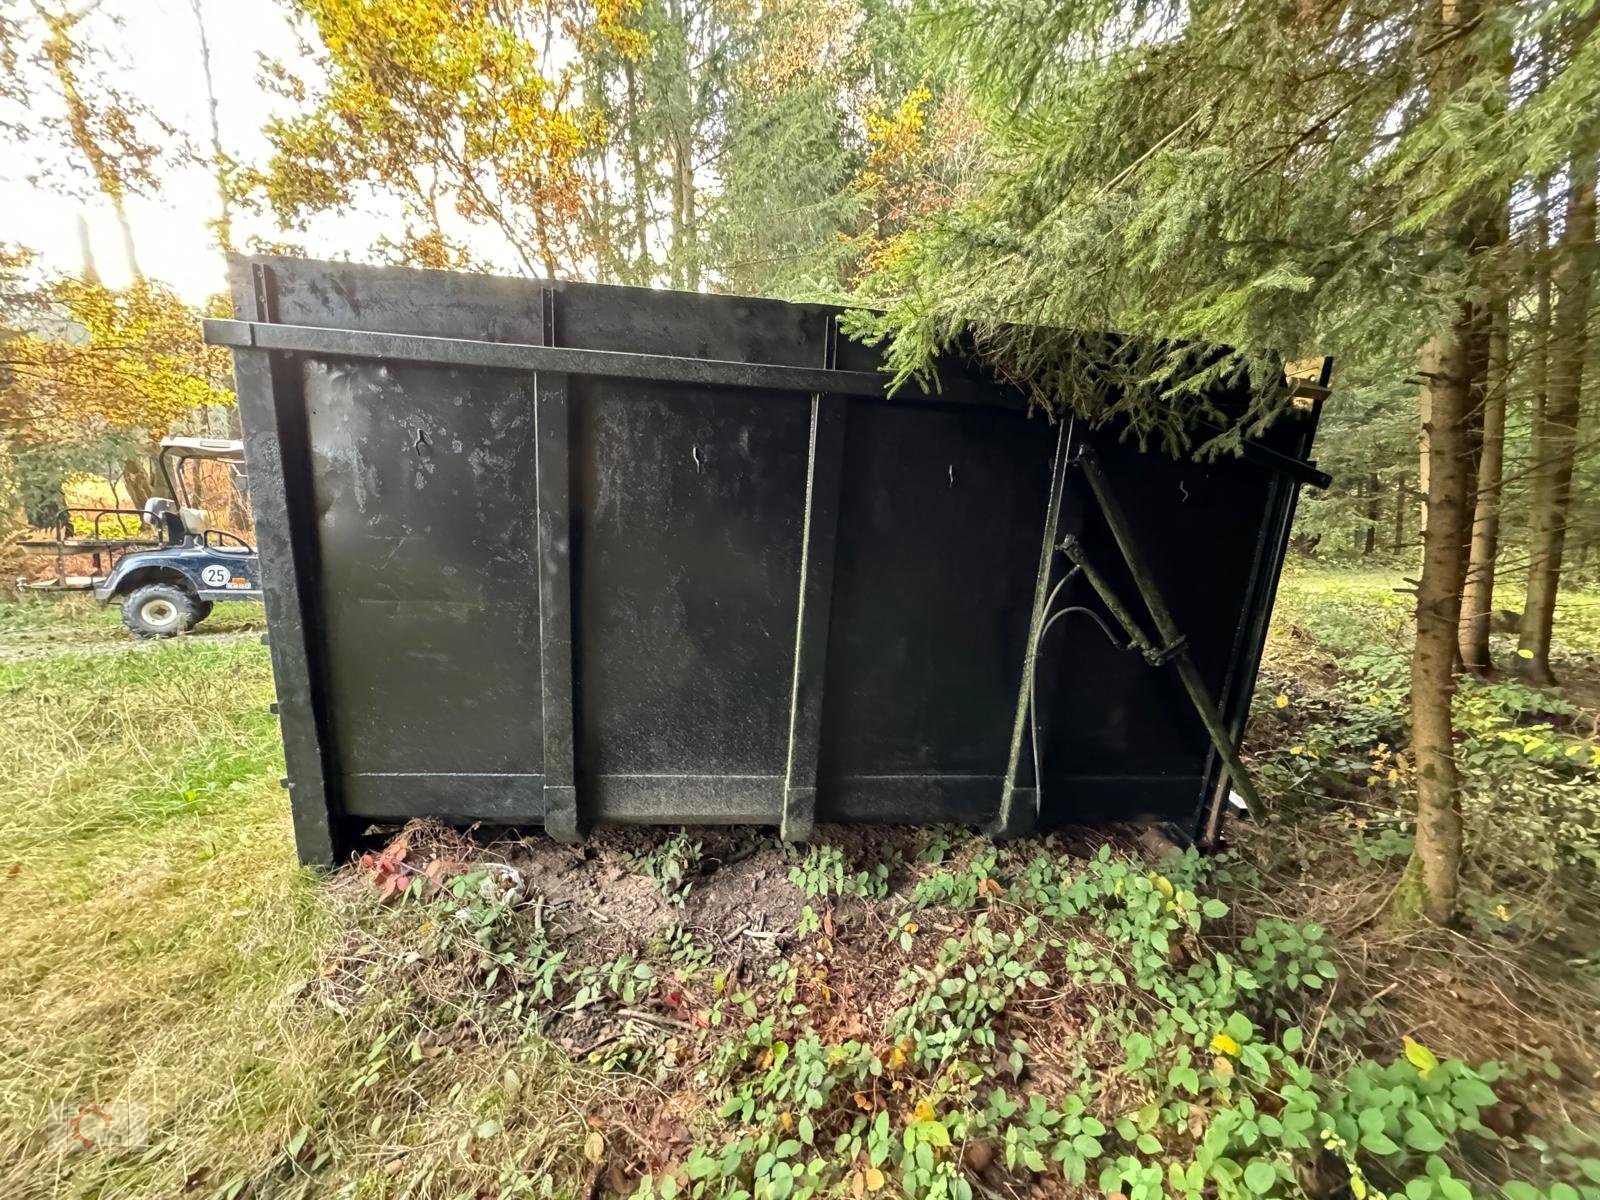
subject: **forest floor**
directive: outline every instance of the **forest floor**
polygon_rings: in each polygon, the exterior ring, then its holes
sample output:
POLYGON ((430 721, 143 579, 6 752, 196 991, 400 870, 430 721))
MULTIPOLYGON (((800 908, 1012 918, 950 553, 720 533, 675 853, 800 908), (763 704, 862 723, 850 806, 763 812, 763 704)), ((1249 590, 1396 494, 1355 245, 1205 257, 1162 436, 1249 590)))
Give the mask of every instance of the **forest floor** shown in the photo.
POLYGON ((420 825, 330 878, 295 865, 266 651, 253 636, 260 610, 220 609, 204 635, 151 644, 124 639, 113 612, 71 602, 0 605, 0 1042, 0 1195, 124 1197, 720 1196, 743 1200, 821 1195, 1193 1197, 1600 1198, 1600 940, 1594 884, 1600 850, 1600 593, 1564 596, 1559 661, 1569 692, 1537 692, 1505 680, 1468 684, 1458 702, 1469 836, 1465 921, 1454 931, 1396 925, 1387 912, 1409 845, 1405 722, 1408 601, 1396 576, 1294 572, 1284 582, 1247 748, 1275 816, 1264 828, 1236 822, 1231 851, 1205 859, 1120 829, 994 846, 964 830, 827 830, 803 852, 754 830, 618 831, 571 849, 538 836, 490 841, 420 825))

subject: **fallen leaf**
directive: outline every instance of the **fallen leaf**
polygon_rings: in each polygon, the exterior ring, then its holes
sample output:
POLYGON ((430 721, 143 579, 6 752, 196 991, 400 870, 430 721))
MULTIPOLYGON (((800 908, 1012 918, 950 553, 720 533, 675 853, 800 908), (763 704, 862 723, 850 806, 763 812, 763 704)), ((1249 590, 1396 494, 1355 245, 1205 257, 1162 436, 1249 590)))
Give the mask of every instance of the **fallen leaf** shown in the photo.
POLYGON ((1420 1078, 1426 1079, 1439 1064, 1439 1060, 1430 1049, 1407 1035, 1403 1037, 1404 1056, 1417 1070, 1420 1078))
POLYGON ((865 1182, 868 1192, 875 1192, 881 1190, 885 1184, 885 1175, 878 1167, 869 1167, 865 1172, 865 1182))
POLYGON ((1215 1052, 1226 1055, 1237 1056, 1240 1052, 1241 1047, 1237 1040, 1224 1031, 1220 1031, 1211 1039, 1210 1048, 1215 1052))
POLYGON ((590 1163, 598 1165, 602 1162, 604 1157, 605 1143, 603 1135, 597 1130, 591 1130, 586 1137, 584 1145, 584 1156, 590 1163))
POLYGON ((935 1111, 930 1101, 924 1098, 917 1101, 913 1110, 913 1120, 920 1122, 926 1122, 935 1120, 935 1111))

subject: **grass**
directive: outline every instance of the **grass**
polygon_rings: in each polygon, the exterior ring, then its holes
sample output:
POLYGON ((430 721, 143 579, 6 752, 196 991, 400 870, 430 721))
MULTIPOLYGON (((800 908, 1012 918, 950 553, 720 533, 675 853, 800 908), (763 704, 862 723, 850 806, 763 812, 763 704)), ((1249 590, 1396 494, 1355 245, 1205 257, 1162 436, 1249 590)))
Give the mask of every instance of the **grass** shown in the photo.
MULTIPOLYGON (((267 651, 250 642, 183 639, 124 653, 60 653, 0 665, 0 700, 6 712, 0 819, 6 856, 6 953, 0 957, 0 991, 15 999, 0 1011, 0 1067, 11 1085, 0 1096, 0 1121, 12 1143, 0 1157, 14 1169, 38 1168, 36 1137, 52 1103, 128 1100, 149 1104, 159 1123, 200 1122, 208 1142, 250 1141, 251 1114, 233 1102, 248 1093, 251 1107, 293 1111, 305 1086, 304 1062, 260 1056, 261 1021, 293 981, 310 971, 337 928, 319 882, 293 865, 286 805, 275 784, 279 768, 267 651)), ((104 613, 71 603, 50 609, 20 604, 6 613, 7 625, 67 638, 110 632, 104 613)), ((56 1182, 33 1177, 7 1180, 6 1195, 51 1194, 56 1182)))
MULTIPOLYGON (((1595 1008, 1593 979, 1542 954, 1553 924, 1487 920, 1472 936, 1385 928, 1381 906, 1397 870, 1407 780, 1368 770, 1379 726, 1404 710, 1374 682, 1406 645, 1406 601, 1389 575, 1291 573, 1283 585, 1253 745, 1278 802, 1296 817, 1253 838, 1228 883, 1195 864, 1173 900, 1196 932, 1166 932, 1153 872, 1115 857, 1103 868, 1026 845, 996 857, 959 836, 882 857, 883 884, 861 897, 819 896, 768 971, 739 998, 725 945, 685 958, 678 943, 644 952, 660 988, 728 1017, 732 1041, 658 1007, 595 1055, 568 1055, 545 1036, 535 989, 557 942, 544 905, 485 899, 487 883, 389 911, 358 871, 326 879, 295 865, 266 651, 250 636, 125 641, 114 612, 71 601, 0 606, 0 665, 0 889, 7 901, 0 955, 0 1195, 7 1197, 588 1196, 645 1185, 666 1196, 698 1154, 759 1171, 767 1152, 803 1157, 795 1113, 834 1148, 830 1192, 968 1196, 1064 1194, 1017 1147, 1050 1147, 1057 1118, 1012 1114, 987 1088, 961 1084, 944 1058, 920 1066, 915 1047, 951 1026, 906 979, 942 977, 937 948, 1034 923, 1050 985, 1030 992, 992 945, 984 954, 1006 999, 975 1028, 1002 1032, 963 1051, 980 1063, 1029 1030, 1027 1088, 1129 1125, 1123 1159, 1198 1156, 1187 1129, 1258 1094, 1210 1073, 1170 1129, 1159 1113, 1145 1124, 1146 1098, 1171 1102, 1165 1054, 1187 1055, 1182 1030, 1160 1042, 1170 1011, 1205 1012, 1228 987, 1199 969, 1216 954, 1264 954, 1239 941, 1253 927, 1283 955, 1308 954, 1306 929, 1329 928, 1343 972, 1331 991, 1285 992, 1233 1030, 1247 1046, 1300 1020, 1330 1121, 1370 1073, 1398 1096, 1426 1081, 1398 1050, 1403 1032, 1460 1061, 1557 1062, 1566 1072, 1556 1085, 1511 1066, 1513 1109, 1532 1113, 1546 1152, 1517 1137, 1471 1153, 1446 1150, 1450 1168, 1484 1196, 1523 1171, 1578 1170, 1571 1128, 1595 1120, 1594 1059, 1580 1025, 1595 1008), (126 1153, 62 1153, 48 1140, 53 1107, 114 1101, 147 1107, 150 1142, 126 1153), (779 1039, 802 1065, 841 1082, 815 1105, 789 1096, 779 1039), (860 1107, 886 1065, 906 1090, 882 1102, 896 1133, 886 1148, 860 1107), (936 1135, 960 1146, 923 1168, 911 1140, 936 1135), (1128 887, 1149 895, 1156 926, 1128 925, 1128 887), (1201 930, 1200 897, 1225 894, 1234 914, 1201 930), (1106 987, 1109 970, 1154 975, 1156 992, 1106 987), (1105 892, 1067 899, 1070 877, 1101 880, 1105 892), (779 1022, 743 1045, 744 1012, 779 1022), (723 1101, 748 1103, 753 1125, 719 1117, 723 1101), (857 1043, 887 1036, 878 1067, 857 1043), (1073 966, 1092 947, 1113 967, 1073 966)), ((1221 1152, 1275 1195, 1340 1194, 1358 1170, 1399 1189, 1417 1164, 1254 1143, 1221 1152), (1334 1161, 1337 1187, 1323 1194, 1293 1181, 1293 1171, 1334 1161)), ((1560 663, 1576 671, 1600 646, 1587 596, 1572 597, 1560 663)), ((545 974, 559 1007, 601 966, 573 943, 567 964, 545 974)), ((202 627, 245 635, 260 617, 231 605, 202 627)), ((1468 737, 1497 747, 1529 721, 1494 718, 1468 737)), ((741 1185, 706 1168, 697 1185, 710 1197, 741 1185)), ((1154 1200, 1135 1176, 1102 1187, 1154 1200)), ((1514 877, 1497 867, 1478 882, 1491 889, 1514 877)), ((672 877, 695 872, 698 844, 672 877)), ((1569 768, 1560 786, 1590 786, 1569 768)), ((1563 862, 1561 879, 1590 880, 1563 862)))
MULTIPOLYGON (((306 1002, 303 993, 333 952, 379 917, 370 906, 352 905, 295 860, 275 718, 268 653, 253 637, 134 643, 116 626, 116 613, 71 600, 0 605, 0 635, 22 636, 32 656, 0 664, 0 888, 8 913, 0 943, 0 1120, 0 1196, 238 1195, 247 1181, 295 1176, 294 1161, 338 1151, 343 1171, 361 1195, 381 1195, 389 1139, 349 1095, 375 1040, 392 1030, 390 1005, 373 1002, 352 1013, 306 1002), (145 1105, 156 1140, 138 1155, 58 1154, 47 1139, 53 1106, 113 1102, 145 1105), (322 1133, 290 1152, 298 1133, 312 1125, 322 1133)), ((539 1050, 510 1049, 435 1062, 432 1120, 452 1133, 481 1125, 478 1109, 519 1061, 538 1087, 559 1088, 568 1067, 550 1067, 539 1050)), ((557 1119, 545 1122, 529 1143, 582 1138, 557 1119)), ((236 633, 261 628, 239 604, 220 625, 236 633)), ((439 1143, 444 1157, 455 1155, 454 1136, 439 1143)))

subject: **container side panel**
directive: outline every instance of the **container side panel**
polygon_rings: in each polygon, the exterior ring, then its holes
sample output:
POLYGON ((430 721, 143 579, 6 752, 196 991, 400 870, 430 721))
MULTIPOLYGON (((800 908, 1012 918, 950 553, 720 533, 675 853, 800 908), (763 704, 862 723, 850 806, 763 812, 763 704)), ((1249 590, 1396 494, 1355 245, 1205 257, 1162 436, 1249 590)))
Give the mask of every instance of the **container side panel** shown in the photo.
MULTIPOLYGON (((842 789, 849 777, 882 776, 885 795, 919 798, 944 793, 911 787, 891 777, 933 775, 985 778, 959 787, 987 795, 987 816, 998 807, 1027 634, 1057 432, 1046 421, 1021 414, 857 400, 848 412, 819 781, 819 818, 852 819, 837 806, 846 794, 859 797, 866 785, 842 789)), ((947 816, 931 805, 919 813, 890 805, 898 819, 937 821, 947 816)))
MULTIPOLYGON (((809 396, 572 379, 575 686, 578 691, 579 789, 598 786, 598 776, 781 776, 785 765, 811 409, 809 396)), ((718 820, 709 791, 703 819, 718 820)))
MULTIPOLYGON (((382 774, 456 775, 539 774, 542 764, 533 378, 486 372, 311 361, 304 369, 321 561, 321 602, 328 626, 328 685, 339 732, 341 771, 350 776, 382 774)), ((362 787, 363 813, 371 816, 381 794, 373 783, 362 787)), ((463 791, 478 785, 463 778, 463 791)))
MULTIPOLYGON (((1070 614, 1054 624, 1041 648, 1038 690, 1046 807, 1055 823, 1101 814, 1106 776, 1141 776, 1152 783, 1128 795, 1136 804, 1121 817, 1170 819, 1192 828, 1211 761, 1210 741, 1172 666, 1150 667, 1138 654, 1113 647, 1086 617, 1070 614), (1153 786, 1162 779, 1174 781, 1171 787, 1153 786)), ((1214 700, 1222 703, 1257 546, 1255 529, 1266 516, 1270 474, 1232 459, 1206 465, 1146 452, 1102 432, 1090 440, 1133 527, 1145 567, 1165 599, 1214 700)), ((1153 638, 1154 629, 1131 576, 1084 480, 1075 471, 1069 478, 1061 532, 1077 534, 1089 556, 1153 638)), ((1101 611, 1090 586, 1076 578, 1064 588, 1055 608, 1080 605, 1101 611)))
MULTIPOLYGON (((361 822, 424 815, 512 824, 544 820, 574 836, 586 822, 777 822, 810 806, 818 820, 991 823, 1006 783, 1058 433, 1043 417, 986 405, 1003 390, 969 354, 953 353, 939 367, 959 404, 835 396, 827 455, 832 577, 808 576, 813 640, 798 635, 813 406, 810 394, 590 377, 567 380, 564 416, 550 375, 543 412, 531 373, 274 353, 238 341, 250 468, 261 476, 262 546, 286 748, 302 855, 320 862, 338 857, 361 822), (559 600, 570 599, 570 677, 540 645, 567 647, 559 600), (814 782, 789 763, 791 727, 812 762, 814 782)), ((234 261, 235 301, 241 317, 297 325, 795 366, 877 370, 880 349, 828 338, 834 310, 754 299, 271 258, 234 261)), ((1033 793, 1034 721, 1027 722, 1014 777, 1042 824, 1157 817, 1195 830, 1218 775, 1217 757, 1172 665, 1150 666, 1079 613, 1048 624, 1036 663, 1041 787, 1033 793)), ((1230 729, 1244 720, 1293 494, 1256 461, 1178 462, 1104 430, 1084 432, 1126 512, 1143 559, 1230 729)), ((1074 534, 1124 603, 1144 619, 1138 590, 1079 470, 1064 473, 1058 534, 1074 534)), ((1308 452, 1316 412, 1276 424, 1261 440, 1295 456, 1308 452)), ((1080 578, 1055 593, 1050 611, 1102 605, 1080 578)), ((1228 412, 1245 402, 1243 391, 1211 398, 1228 412)))

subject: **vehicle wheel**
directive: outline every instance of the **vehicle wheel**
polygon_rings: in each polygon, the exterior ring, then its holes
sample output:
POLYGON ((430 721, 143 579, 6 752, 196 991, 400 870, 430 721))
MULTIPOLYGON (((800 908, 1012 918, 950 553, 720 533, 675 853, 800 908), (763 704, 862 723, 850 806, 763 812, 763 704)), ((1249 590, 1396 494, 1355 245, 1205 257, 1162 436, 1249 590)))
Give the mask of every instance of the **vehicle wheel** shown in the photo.
POLYGON ((195 615, 186 628, 191 629, 196 625, 208 618, 213 613, 214 601, 203 599, 194 600, 195 615))
POLYGON ((127 596, 122 605, 122 619, 125 626, 137 636, 144 638, 171 637, 187 630, 198 620, 198 605, 196 599, 184 589, 170 584, 152 584, 138 588, 127 596))

